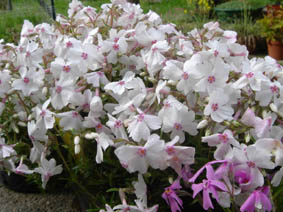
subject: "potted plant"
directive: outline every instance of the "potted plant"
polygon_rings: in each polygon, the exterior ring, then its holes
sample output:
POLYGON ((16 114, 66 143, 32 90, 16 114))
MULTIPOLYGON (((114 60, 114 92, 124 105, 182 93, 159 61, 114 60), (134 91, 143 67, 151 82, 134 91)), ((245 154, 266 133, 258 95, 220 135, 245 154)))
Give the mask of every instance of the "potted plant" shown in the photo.
POLYGON ((275 59, 279 60, 283 60, 283 12, 283 8, 281 5, 279 9, 272 8, 274 7, 269 7, 268 12, 265 16, 263 16, 265 17, 256 22, 258 23, 260 27, 261 35, 266 38, 267 43, 268 47, 268 54, 275 59))

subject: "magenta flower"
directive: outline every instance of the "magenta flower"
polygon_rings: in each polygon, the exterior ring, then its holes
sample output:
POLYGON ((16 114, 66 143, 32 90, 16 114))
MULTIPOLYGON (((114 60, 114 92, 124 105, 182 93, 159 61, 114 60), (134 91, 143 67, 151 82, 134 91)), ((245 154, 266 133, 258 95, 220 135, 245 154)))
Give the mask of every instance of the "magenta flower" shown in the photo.
POLYGON ((218 191, 227 191, 227 189, 224 183, 219 180, 216 176, 211 164, 222 162, 227 162, 225 161, 214 161, 208 163, 197 172, 189 181, 193 183, 205 168, 206 170, 206 179, 203 180, 202 183, 192 185, 193 194, 193 198, 195 198, 197 194, 201 191, 202 191, 203 195, 203 207, 206 211, 210 208, 214 208, 210 197, 210 193, 212 193, 213 197, 219 202, 219 198, 218 191))
POLYGON ((240 209, 241 212, 247 211, 248 212, 253 212, 255 211, 255 207, 259 209, 264 209, 264 211, 271 211, 272 209, 272 205, 268 197, 269 191, 269 187, 265 186, 264 187, 260 187, 260 188, 252 192, 250 196, 248 198, 242 205, 240 209))
POLYGON ((165 200, 168 205, 170 205, 171 211, 171 212, 175 212, 179 211, 181 212, 182 204, 183 204, 182 200, 178 197, 175 191, 181 189, 180 183, 178 178, 176 181, 174 181, 172 185, 166 188, 165 189, 164 193, 162 194, 162 198, 165 200))

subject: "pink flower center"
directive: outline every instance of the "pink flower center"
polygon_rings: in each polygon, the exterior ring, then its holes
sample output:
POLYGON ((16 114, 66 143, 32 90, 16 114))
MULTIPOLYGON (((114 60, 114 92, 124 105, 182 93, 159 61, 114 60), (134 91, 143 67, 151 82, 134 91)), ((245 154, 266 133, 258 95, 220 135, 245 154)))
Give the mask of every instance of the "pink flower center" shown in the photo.
POLYGON ((137 153, 140 157, 144 157, 146 154, 146 149, 142 147, 140 147, 137 152, 137 153))
POLYGON ((44 110, 42 110, 40 114, 40 116, 44 117, 46 115, 46 111, 44 110))
POLYGON ((182 125, 181 124, 176 122, 174 125, 174 128, 178 131, 182 130, 182 125))
POLYGON ((171 104, 169 102, 165 102, 164 107, 166 108, 170 108, 171 106, 171 104))
POLYGON ((61 93, 62 89, 62 87, 61 86, 57 86, 56 89, 56 93, 59 93, 57 94, 61 93))
POLYGON ((119 50, 119 44, 114 44, 113 47, 114 50, 117 51, 119 50))
POLYGON ((67 49, 68 48, 73 47, 73 45, 71 41, 68 41, 66 44, 67 49))
POLYGON ((43 71, 47 74, 50 74, 51 73, 50 69, 46 69, 43 71))
POLYGON ((182 77, 184 80, 188 80, 189 76, 188 73, 184 72, 182 75, 182 77))
POLYGON ((123 81, 119 81, 118 84, 122 86, 125 85, 125 81, 121 80, 123 81))
POLYGON ((129 15, 129 19, 134 19, 135 13, 133 12, 129 15))
POLYGON ((250 161, 248 161, 247 164, 250 168, 255 168, 256 166, 254 162, 250 161))
POLYGON ((172 190, 170 188, 166 188, 165 190, 165 194, 169 196, 170 195, 172 194, 172 190))
POLYGON ((203 187, 205 190, 209 188, 210 186, 210 181, 208 180, 203 180, 203 187))
POLYGON ((88 54, 84 52, 81 54, 81 56, 85 61, 88 57, 88 54))
POLYGON ((271 86, 270 85, 270 90, 271 88, 272 93, 278 93, 279 90, 277 86, 275 85, 271 86))
POLYGON ((220 141, 224 142, 222 143, 227 143, 229 139, 227 134, 225 133, 223 134, 219 134, 218 136, 220 141))
POLYGON ((132 70, 136 70, 136 66, 132 64, 132 65, 129 66, 129 69, 132 70))
POLYGON ((158 50, 159 49, 155 47, 151 50, 154 52, 158 50))
POLYGON ((28 50, 26 53, 26 57, 30 57, 31 55, 31 54, 28 50))
POLYGON ((116 120, 114 126, 116 128, 120 128, 122 126, 122 122, 120 120, 116 120))
POLYGON ((252 78, 254 75, 254 73, 250 72, 244 75, 248 78, 252 78))
POLYGON ((25 84, 28 84, 30 81, 31 80, 27 77, 23 77, 25 78, 23 80, 25 84))
POLYGON ((166 151, 168 155, 173 155, 175 152, 175 150, 174 146, 168 146, 165 151, 166 151))
POLYGON ((156 41, 158 40, 153 40, 152 43, 152 45, 158 42, 156 41))
POLYGON ((83 106, 83 109, 90 109, 90 105, 87 103, 86 102, 83 106))
POLYGON ((116 44, 119 40, 119 38, 117 37, 116 38, 115 36, 114 41, 116 44))
POLYGON ((215 81, 215 77, 213 76, 208 76, 208 79, 207 79, 209 83, 214 83, 215 81))
POLYGON ((219 55, 219 53, 216 49, 214 52, 214 55, 215 57, 219 55))
POLYGON ((95 72, 97 73, 99 77, 103 77, 104 73, 100 71, 97 71, 99 72, 95 72))
POLYGON ((96 126, 96 130, 98 131, 102 130, 103 126, 101 123, 98 123, 96 126))
POLYGON ((217 111, 218 109, 218 104, 216 103, 211 105, 211 109, 214 111, 217 111))
POLYGON ((138 115, 138 119, 137 120, 138 122, 142 122, 144 119, 144 114, 142 113, 138 115))
POLYGON ((78 112, 74 111, 72 113, 72 117, 74 118, 78 118, 79 115, 78 112))
POLYGON ((65 65, 67 66, 63 66, 63 71, 67 73, 70 72, 71 69, 69 65, 65 65))

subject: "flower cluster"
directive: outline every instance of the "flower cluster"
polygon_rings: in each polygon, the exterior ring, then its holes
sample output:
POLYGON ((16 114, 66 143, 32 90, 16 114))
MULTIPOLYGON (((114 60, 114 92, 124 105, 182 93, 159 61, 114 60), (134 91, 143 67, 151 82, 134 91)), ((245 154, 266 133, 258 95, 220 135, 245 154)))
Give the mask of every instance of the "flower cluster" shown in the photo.
POLYGON ((112 208, 107 205, 107 211, 157 211, 157 206, 147 207, 146 186, 142 175, 153 169, 158 169, 164 172, 170 167, 176 172, 176 181, 161 194, 173 211, 181 211, 183 201, 177 196, 181 186, 181 180, 191 187, 194 198, 202 193, 203 209, 214 208, 210 195, 223 207, 231 207, 231 202, 242 210, 252 212, 256 208, 270 211, 272 207, 268 183, 278 187, 283 175, 283 71, 281 66, 270 57, 249 59, 246 47, 236 43, 236 32, 222 30, 217 22, 206 23, 200 31, 196 29, 186 34, 177 30, 174 24, 163 24, 159 16, 150 10, 145 15, 139 5, 131 4, 123 0, 114 0, 109 4, 102 5, 100 12, 91 7, 84 7, 80 1, 73 0, 68 11, 68 17, 58 16, 55 25, 50 25, 45 23, 34 26, 29 21, 25 21, 21 33, 21 38, 18 45, 0 42, 0 91, 1 137, 0 153, 1 166, 13 172, 21 174, 39 173, 42 177, 42 186, 45 187, 50 177, 61 173, 63 169, 51 155, 51 146, 61 145, 57 135, 72 138, 75 155, 80 155, 81 144, 88 139, 97 144, 96 163, 102 163, 104 151, 111 147, 123 167, 130 173, 139 173, 138 182, 133 183, 137 197, 136 205, 129 205, 123 197, 122 204, 112 208), (31 148, 28 158, 14 151, 14 145, 5 143, 5 139, 10 139, 10 128, 16 133, 26 131, 28 135, 31 148), (198 159, 199 148, 209 146, 209 152, 214 152, 202 169, 198 159), (190 166, 200 169, 194 174, 190 174, 190 166), (36 164, 37 168, 29 168, 27 164, 36 164), (206 169, 206 176, 200 175, 206 169))

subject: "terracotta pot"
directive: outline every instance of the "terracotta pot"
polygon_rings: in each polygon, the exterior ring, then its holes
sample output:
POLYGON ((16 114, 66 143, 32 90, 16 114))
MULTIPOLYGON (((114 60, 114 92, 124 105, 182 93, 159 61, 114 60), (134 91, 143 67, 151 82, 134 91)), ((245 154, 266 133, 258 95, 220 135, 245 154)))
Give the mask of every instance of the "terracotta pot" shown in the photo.
POLYGON ((281 42, 277 41, 269 41, 267 42, 268 48, 268 52, 269 56, 270 56, 275 59, 278 60, 283 60, 283 44, 281 42))

